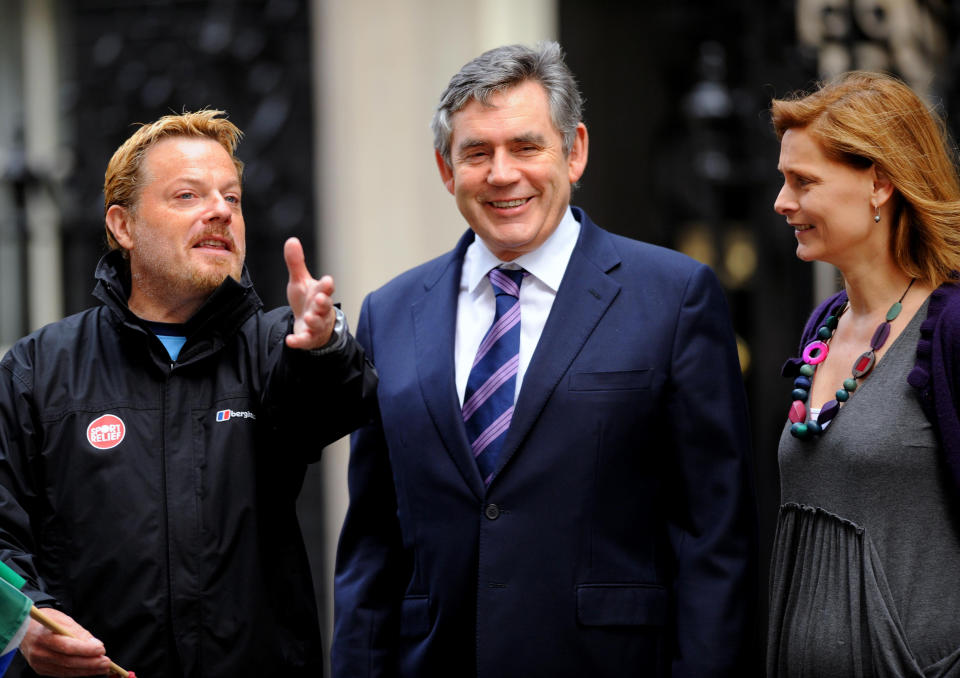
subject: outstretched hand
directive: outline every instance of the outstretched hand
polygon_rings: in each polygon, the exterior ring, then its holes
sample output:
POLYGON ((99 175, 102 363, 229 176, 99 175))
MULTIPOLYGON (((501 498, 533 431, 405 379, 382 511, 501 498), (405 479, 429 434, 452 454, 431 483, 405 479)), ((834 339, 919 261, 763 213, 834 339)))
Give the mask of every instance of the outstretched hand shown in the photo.
POLYGON ((294 314, 293 332, 286 337, 286 344, 291 348, 308 350, 322 348, 330 339, 336 320, 332 297, 334 290, 334 283, 332 277, 324 276, 318 280, 313 278, 306 267, 302 245, 297 238, 291 237, 284 244, 284 256, 289 274, 287 289, 288 302, 294 314))
POLYGON ((29 664, 37 674, 47 676, 85 676, 106 674, 111 662, 106 656, 103 644, 69 616, 52 608, 43 610, 44 614, 68 630, 73 637, 54 633, 33 619, 19 648, 29 664))

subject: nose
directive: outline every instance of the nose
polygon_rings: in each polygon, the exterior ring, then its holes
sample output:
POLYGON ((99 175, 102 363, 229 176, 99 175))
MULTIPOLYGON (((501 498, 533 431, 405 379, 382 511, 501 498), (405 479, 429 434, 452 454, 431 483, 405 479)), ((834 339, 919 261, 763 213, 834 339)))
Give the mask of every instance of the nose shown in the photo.
POLYGON ((792 191, 789 188, 785 182, 774 203, 774 209, 777 213, 785 216, 797 210, 798 206, 792 191))
POLYGON ((232 215, 232 206, 223 195, 218 192, 214 192, 210 199, 208 216, 208 220, 212 221, 216 220, 225 222, 229 220, 232 215))
POLYGON ((517 169, 511 156, 508 152, 498 149, 492 155, 489 173, 487 179, 488 183, 495 185, 507 185, 516 182, 518 179, 517 169))

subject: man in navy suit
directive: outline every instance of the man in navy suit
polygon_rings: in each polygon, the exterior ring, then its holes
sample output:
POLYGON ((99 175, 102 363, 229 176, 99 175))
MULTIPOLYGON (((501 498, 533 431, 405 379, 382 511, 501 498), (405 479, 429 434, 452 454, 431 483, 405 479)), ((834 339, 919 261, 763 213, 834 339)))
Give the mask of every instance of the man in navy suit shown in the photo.
POLYGON ((365 299, 356 335, 380 371, 379 418, 354 435, 349 470, 350 505, 339 543, 335 586, 336 616, 332 658, 334 678, 378 676, 476 678, 671 676, 745 676, 756 592, 755 521, 745 399, 725 298, 710 269, 678 253, 606 233, 570 202, 571 187, 585 171, 589 144, 578 90, 557 43, 542 43, 536 50, 516 45, 491 50, 465 65, 447 86, 433 121, 437 164, 443 181, 470 227, 453 251, 401 275, 365 299))

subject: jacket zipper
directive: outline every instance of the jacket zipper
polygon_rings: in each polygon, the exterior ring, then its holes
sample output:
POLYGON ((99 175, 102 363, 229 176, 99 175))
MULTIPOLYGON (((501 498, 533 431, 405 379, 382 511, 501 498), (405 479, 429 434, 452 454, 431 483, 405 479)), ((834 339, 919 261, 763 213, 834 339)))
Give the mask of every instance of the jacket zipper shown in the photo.
POLYGON ((166 611, 168 619, 167 628, 171 648, 176 650, 176 637, 174 631, 174 620, 173 599, 174 587, 172 575, 172 568, 170 526, 166 465, 167 414, 168 410, 169 385, 174 365, 170 363, 170 368, 163 383, 161 422, 160 473, 164 530, 165 571, 167 583, 167 594, 166 611))

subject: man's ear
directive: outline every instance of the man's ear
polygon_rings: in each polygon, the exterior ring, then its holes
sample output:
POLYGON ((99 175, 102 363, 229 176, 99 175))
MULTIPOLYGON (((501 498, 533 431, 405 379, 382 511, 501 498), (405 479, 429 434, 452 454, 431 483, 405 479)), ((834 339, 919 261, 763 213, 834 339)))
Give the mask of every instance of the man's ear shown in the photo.
POLYGON ((581 122, 577 127, 573 145, 567 158, 569 183, 575 184, 581 177, 586 167, 588 155, 589 140, 586 126, 581 122))
POLYGON ((130 232, 130 227, 131 217, 129 209, 120 205, 114 204, 109 207, 105 216, 106 225, 112 234, 114 238, 122 248, 129 251, 133 245, 133 239, 130 232))
POLYGON ((453 195, 455 188, 453 170, 447 163, 439 151, 435 149, 435 158, 440 175, 443 182, 448 191, 453 195))

